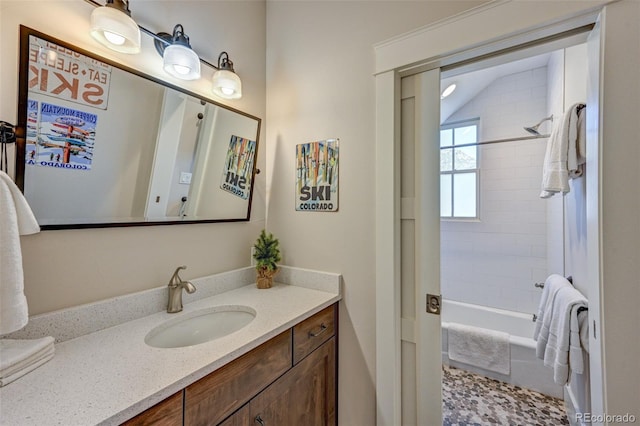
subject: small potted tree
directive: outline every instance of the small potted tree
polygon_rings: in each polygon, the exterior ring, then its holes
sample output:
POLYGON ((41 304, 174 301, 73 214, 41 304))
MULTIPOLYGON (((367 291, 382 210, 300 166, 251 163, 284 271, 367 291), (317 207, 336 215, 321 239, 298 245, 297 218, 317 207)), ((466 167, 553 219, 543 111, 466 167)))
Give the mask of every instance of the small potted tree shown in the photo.
POLYGON ((273 277, 278 272, 277 263, 281 260, 279 246, 279 241, 271 233, 267 234, 263 228, 259 237, 254 245, 254 250, 253 257, 256 261, 257 281, 257 288, 264 289, 272 287, 273 277))

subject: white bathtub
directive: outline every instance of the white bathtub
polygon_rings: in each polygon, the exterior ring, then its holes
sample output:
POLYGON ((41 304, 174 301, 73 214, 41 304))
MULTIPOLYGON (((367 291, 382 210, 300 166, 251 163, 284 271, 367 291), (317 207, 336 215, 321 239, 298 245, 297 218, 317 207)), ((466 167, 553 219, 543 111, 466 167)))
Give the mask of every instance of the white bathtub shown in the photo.
POLYGON ((535 342, 532 338, 535 324, 532 320, 532 315, 448 300, 442 300, 442 355, 443 363, 525 388, 534 390, 558 398, 563 398, 563 387, 554 383, 552 369, 543 366, 542 360, 538 359, 535 354, 535 342), (506 375, 450 360, 448 356, 448 324, 451 322, 505 332, 510 335, 510 351, 511 355, 510 374, 506 375))

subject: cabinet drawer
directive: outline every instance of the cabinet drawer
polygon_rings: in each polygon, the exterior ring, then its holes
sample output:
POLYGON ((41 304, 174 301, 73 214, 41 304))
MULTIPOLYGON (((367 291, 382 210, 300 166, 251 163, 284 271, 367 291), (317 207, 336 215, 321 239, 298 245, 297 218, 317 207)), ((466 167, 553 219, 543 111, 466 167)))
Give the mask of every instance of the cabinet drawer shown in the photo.
POLYGON ((293 337, 294 353, 293 357, 294 365, 296 364, 310 353, 335 334, 336 310, 336 305, 334 304, 293 327, 293 337))
POLYGON ((184 424, 188 426, 195 425, 214 425, 219 423, 247 402, 259 392, 275 380, 292 366, 291 330, 288 330, 237 359, 224 366, 186 388, 185 399, 184 424))
POLYGON ((133 418, 123 423, 123 426, 142 426, 146 425, 165 426, 181 426, 183 422, 183 392, 182 390, 171 396, 133 418))

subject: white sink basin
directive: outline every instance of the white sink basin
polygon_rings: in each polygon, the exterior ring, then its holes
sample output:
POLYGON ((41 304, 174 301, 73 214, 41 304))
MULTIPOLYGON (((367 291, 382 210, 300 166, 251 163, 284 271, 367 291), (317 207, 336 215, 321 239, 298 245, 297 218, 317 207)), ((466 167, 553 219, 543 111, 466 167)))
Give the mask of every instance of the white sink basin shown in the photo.
POLYGON ((152 329, 145 337, 145 343, 150 346, 160 348, 173 348, 197 345, 228 335, 248 325, 256 317, 256 311, 249 307, 236 305, 227 305, 208 308, 181 315, 174 319, 169 320, 152 329))

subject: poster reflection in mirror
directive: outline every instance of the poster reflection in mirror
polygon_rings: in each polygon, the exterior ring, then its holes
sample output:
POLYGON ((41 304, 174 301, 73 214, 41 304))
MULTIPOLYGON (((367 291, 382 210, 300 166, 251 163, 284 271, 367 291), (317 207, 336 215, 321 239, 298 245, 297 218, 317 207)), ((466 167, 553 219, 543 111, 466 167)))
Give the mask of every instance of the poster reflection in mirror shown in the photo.
POLYGON ((21 56, 19 125, 24 129, 23 156, 17 159, 16 171, 23 174, 23 191, 43 229, 249 220, 260 127, 260 119, 109 61, 25 27, 21 27, 21 56))

